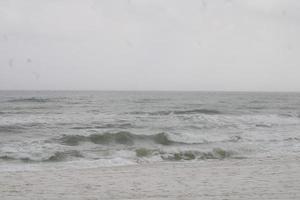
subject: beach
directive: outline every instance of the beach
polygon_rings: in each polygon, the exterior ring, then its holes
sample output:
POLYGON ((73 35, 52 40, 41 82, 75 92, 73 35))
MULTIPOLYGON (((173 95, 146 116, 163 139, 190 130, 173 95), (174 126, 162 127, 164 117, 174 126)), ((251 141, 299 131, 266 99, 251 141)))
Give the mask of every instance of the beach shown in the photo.
POLYGON ((68 199, 72 200, 91 199, 136 199, 159 200, 180 199, 184 200, 197 199, 296 199, 300 199, 300 157, 286 157, 284 158, 254 159, 214 160, 199 162, 175 162, 157 163, 123 166, 80 169, 48 170, 3 172, 0 173, 0 195, 2 200, 15 200, 68 199))
POLYGON ((300 200, 300 56, 300 0, 226 0, 174 1, 132 0, 114 1, 80 0, 76 1, 0 0, 0 200, 300 200))

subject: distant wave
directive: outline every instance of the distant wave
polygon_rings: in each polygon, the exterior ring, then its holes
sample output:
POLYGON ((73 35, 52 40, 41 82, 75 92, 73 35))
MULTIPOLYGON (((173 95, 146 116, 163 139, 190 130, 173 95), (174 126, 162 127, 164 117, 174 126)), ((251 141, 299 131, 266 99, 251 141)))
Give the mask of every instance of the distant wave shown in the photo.
POLYGON ((278 116, 285 117, 293 118, 294 117, 299 117, 297 115, 290 113, 281 113, 279 114, 278 115, 278 116))
POLYGON ((145 114, 152 115, 168 115, 172 114, 179 115, 196 114, 201 114, 214 115, 221 114, 223 113, 217 110, 211 109, 193 109, 191 110, 183 110, 165 111, 147 112, 140 111, 132 112, 129 114, 134 114, 141 115, 145 114))
POLYGON ((123 123, 121 124, 106 124, 102 125, 90 126, 77 126, 70 128, 73 129, 101 129, 116 128, 120 128, 124 129, 128 128, 132 128, 135 126, 129 123, 123 123))
POLYGON ((296 137, 291 137, 284 139, 284 141, 300 141, 300 138, 296 137))
POLYGON ((254 100, 249 102, 250 104, 254 104, 267 103, 266 101, 260 100, 254 100))
POLYGON ((256 124, 256 127, 265 128, 271 128, 272 126, 273 125, 263 124, 256 124))
POLYGON ((8 100, 8 102, 15 103, 45 103, 50 102, 55 100, 52 98, 43 98, 35 97, 31 97, 29 98, 16 98, 8 100))
POLYGON ((255 110, 263 110, 269 108, 265 106, 249 106, 245 108, 248 108, 246 109, 255 110))
POLYGON ((28 123, 26 124, 14 124, 4 125, 0 125, 0 133, 19 133, 23 131, 23 130, 28 128, 39 127, 43 126, 43 124, 41 123, 28 123))
POLYGON ((30 123, 19 123, 7 125, 4 125, 0 126, 0 130, 2 128, 18 128, 22 129, 25 128, 40 127, 46 124, 43 123, 33 122, 30 123))
POLYGON ((174 114, 221 114, 221 112, 217 110, 209 109, 195 109, 193 110, 188 110, 178 111, 174 111, 174 114))
POLYGON ((76 157, 74 158, 79 158, 83 157, 81 153, 79 151, 73 150, 69 150, 71 151, 60 151, 54 152, 54 153, 44 157, 40 158, 31 157, 31 156, 20 157, 16 155, 15 156, 11 155, 4 155, 0 156, 0 159, 5 161, 9 161, 18 160, 24 162, 55 162, 64 161, 68 159, 69 158, 76 157))
POLYGON ((133 102, 138 103, 143 103, 141 104, 148 103, 155 103, 165 101, 171 100, 168 98, 156 98, 158 99, 152 98, 143 98, 145 99, 140 99, 133 102))
POLYGON ((18 133, 22 131, 23 128, 24 130, 23 126, 19 125, 12 124, 14 125, 1 125, 0 128, 0 133, 18 133))

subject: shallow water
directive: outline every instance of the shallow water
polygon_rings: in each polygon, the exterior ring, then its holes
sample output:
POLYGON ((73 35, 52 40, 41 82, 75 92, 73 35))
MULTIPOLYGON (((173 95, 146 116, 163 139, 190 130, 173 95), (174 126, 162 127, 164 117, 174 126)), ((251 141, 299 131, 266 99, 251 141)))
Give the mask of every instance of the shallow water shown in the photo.
POLYGON ((232 159, 237 159, 281 157, 300 154, 300 93, 242 93, 208 92, 67 92, 33 92, 1 91, 0 96, 0 170, 9 170, 30 169, 35 166, 63 166, 67 168, 74 163, 78 166, 106 166, 136 164, 146 162, 185 161, 197 161, 232 159))

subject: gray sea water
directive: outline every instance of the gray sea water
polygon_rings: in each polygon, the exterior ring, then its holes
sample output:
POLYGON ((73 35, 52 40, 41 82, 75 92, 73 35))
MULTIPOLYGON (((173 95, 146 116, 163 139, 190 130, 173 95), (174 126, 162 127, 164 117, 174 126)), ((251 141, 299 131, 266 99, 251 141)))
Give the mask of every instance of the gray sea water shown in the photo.
POLYGON ((217 92, 104 92, 90 91, 86 92, 46 91, 0 91, 0 170, 19 170, 39 168, 47 166, 58 167, 81 167, 108 166, 171 161, 188 162, 204 162, 210 159, 221 160, 225 159, 274 158, 300 153, 300 93, 261 93, 217 92))

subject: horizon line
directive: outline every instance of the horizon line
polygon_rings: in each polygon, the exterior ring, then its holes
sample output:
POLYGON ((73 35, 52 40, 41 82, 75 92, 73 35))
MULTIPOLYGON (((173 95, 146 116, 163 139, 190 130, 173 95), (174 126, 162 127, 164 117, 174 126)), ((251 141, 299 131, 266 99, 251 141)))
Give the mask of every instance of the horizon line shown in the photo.
POLYGON ((138 89, 132 90, 123 90, 109 89, 111 90, 105 89, 56 89, 0 89, 0 92, 27 92, 214 92, 243 93, 292 93, 300 93, 300 91, 283 91, 277 90, 279 91, 271 90, 136 90, 138 89))

